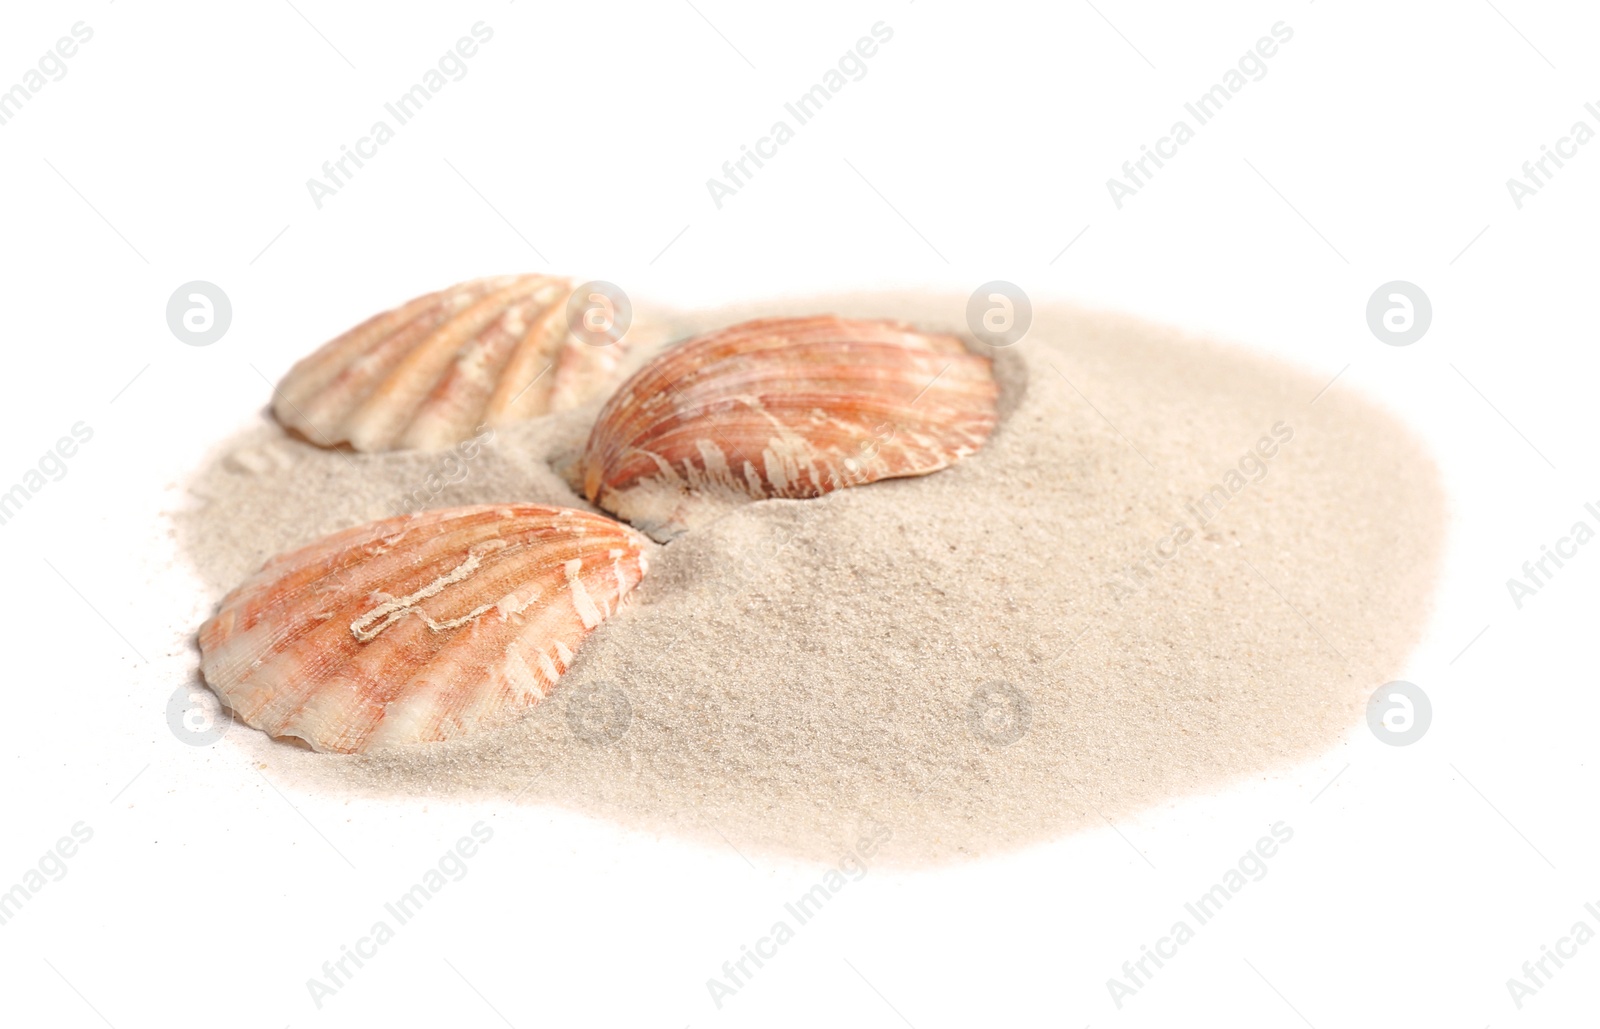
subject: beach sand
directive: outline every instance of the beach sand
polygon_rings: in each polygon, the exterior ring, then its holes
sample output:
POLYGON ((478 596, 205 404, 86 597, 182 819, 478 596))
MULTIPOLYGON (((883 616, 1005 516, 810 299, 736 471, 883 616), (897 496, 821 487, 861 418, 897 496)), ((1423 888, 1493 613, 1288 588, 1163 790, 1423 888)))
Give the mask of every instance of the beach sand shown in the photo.
MULTIPOLYGON (((756 502, 650 553, 650 572, 627 607, 595 630, 553 696, 515 723, 458 740, 357 757, 325 756, 238 726, 226 745, 249 747, 275 776, 345 795, 453 796, 572 808, 637 829, 828 863, 876 824, 893 833, 885 863, 922 866, 1025 846, 1317 757, 1360 722, 1368 695, 1398 674, 1426 624, 1444 543, 1447 510, 1437 469, 1400 420, 1344 388, 1259 355, 1126 318, 1039 303, 1026 339, 992 353, 1002 388, 1000 426, 982 452, 934 475, 843 490, 815 500, 756 502)), ((189 485, 197 503, 174 518, 181 547, 216 600, 273 554, 353 524, 423 507, 519 500, 589 508, 562 477, 580 452, 599 403, 497 432, 474 453, 362 455, 316 449, 267 422, 222 445, 189 485)), ((964 335, 965 297, 893 295, 785 299, 731 310, 666 314, 688 332, 753 316, 820 313, 893 318, 964 335)))

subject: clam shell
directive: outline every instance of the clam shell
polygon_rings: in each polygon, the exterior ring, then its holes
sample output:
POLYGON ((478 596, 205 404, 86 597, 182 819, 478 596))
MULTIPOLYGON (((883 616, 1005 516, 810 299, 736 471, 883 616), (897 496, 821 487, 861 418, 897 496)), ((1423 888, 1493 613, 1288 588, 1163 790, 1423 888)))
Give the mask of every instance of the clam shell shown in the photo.
POLYGON ((433 510, 358 526, 269 561, 263 569, 228 595, 199 633, 204 678, 239 719, 272 735, 300 737, 317 750, 350 753, 415 742, 441 740, 498 722, 546 697, 587 635, 608 616, 645 573, 647 543, 639 534, 599 514, 520 503, 433 510))
POLYGON ((569 333, 565 306, 572 288, 568 280, 537 275, 477 279, 420 297, 356 326, 297 363, 277 386, 272 410, 280 422, 318 445, 345 444, 364 452, 404 449, 442 449, 473 436, 481 427, 500 425, 570 408, 601 395, 619 378, 629 335, 608 346, 591 346, 569 333))
POLYGON ((955 336, 927 334, 897 322, 818 317, 751 321, 691 339, 659 355, 626 381, 606 404, 588 440, 582 463, 583 488, 590 501, 659 539, 667 539, 744 503, 767 498, 806 498, 887 478, 924 475, 980 450, 995 426, 997 390, 989 359, 972 353, 955 336))

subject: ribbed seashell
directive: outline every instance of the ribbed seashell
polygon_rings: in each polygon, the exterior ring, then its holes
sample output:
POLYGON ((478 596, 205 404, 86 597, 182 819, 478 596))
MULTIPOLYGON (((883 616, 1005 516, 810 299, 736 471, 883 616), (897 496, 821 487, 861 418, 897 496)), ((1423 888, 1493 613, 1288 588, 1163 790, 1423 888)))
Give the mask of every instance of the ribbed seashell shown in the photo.
POLYGON ((537 275, 478 279, 418 298, 356 326, 297 363, 277 386, 272 410, 281 423, 324 447, 345 443, 362 452, 402 449, 442 449, 473 436, 477 430, 567 409, 603 394, 618 378, 630 334, 607 346, 590 345, 569 333, 566 305, 572 286, 567 280, 537 275))
POLYGON ((614 610, 645 573, 647 540, 601 514, 521 503, 433 510, 358 526, 269 561, 261 571, 233 591, 199 633, 204 678, 241 720, 272 735, 299 737, 319 751, 347 753, 448 738, 501 721, 547 696, 587 635, 614 610))
POLYGON ((996 424, 997 387, 988 358, 971 353, 955 336, 926 334, 896 322, 819 317, 751 321, 697 337, 665 351, 627 380, 605 405, 587 443, 582 464, 583 488, 590 501, 659 539, 667 539, 741 504, 767 498, 806 498, 887 478, 922 475, 941 469, 982 447, 996 424))

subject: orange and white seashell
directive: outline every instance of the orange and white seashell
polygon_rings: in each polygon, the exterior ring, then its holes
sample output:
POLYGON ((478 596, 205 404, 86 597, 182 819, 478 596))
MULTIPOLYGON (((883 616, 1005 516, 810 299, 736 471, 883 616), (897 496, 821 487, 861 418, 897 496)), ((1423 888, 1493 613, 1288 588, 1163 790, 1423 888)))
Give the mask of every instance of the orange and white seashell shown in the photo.
POLYGON ((667 539, 743 503, 766 498, 806 498, 887 478, 923 475, 943 468, 983 447, 996 423, 997 387, 988 358, 972 353, 955 336, 926 334, 897 322, 819 317, 751 321, 694 338, 659 355, 620 386, 601 413, 587 443, 581 468, 587 499, 659 539, 667 539))
POLYGON ((502 721, 545 698, 571 663, 580 644, 619 604, 645 573, 647 540, 601 514, 521 503, 440 509, 361 525, 274 559, 228 596, 199 633, 204 678, 240 719, 272 735, 300 737, 318 751, 354 753, 413 742, 442 740, 502 721))
POLYGON ((496 426, 574 407, 600 395, 619 378, 628 336, 609 345, 592 345, 570 333, 566 306, 572 288, 568 280, 537 275, 477 279, 420 297, 356 326, 297 363, 278 385, 272 409, 280 422, 321 446, 347 445, 364 452, 404 449, 442 449, 470 437, 483 426, 496 426))

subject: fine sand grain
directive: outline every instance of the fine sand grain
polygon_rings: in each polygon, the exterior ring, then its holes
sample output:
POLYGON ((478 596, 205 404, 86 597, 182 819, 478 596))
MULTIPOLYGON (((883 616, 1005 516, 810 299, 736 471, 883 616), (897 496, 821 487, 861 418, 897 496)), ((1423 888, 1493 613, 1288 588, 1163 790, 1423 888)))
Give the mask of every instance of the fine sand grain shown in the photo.
MULTIPOLYGON (((460 740, 362 757, 323 756, 240 727, 227 736, 284 776, 345 794, 442 795, 561 805, 641 829, 830 862, 875 820, 894 834, 883 860, 909 866, 1017 847, 1317 756, 1360 720, 1367 695, 1398 672, 1425 625, 1443 544, 1444 498, 1434 464, 1397 419, 1339 387, 1264 358, 1127 319, 1040 304, 1027 339, 994 355, 1003 387, 1000 428, 983 452, 942 473, 841 491, 816 500, 755 503, 651 553, 651 570, 630 605, 591 635, 554 696, 515 724, 460 740)), ((474 453, 359 455, 318 450, 267 424, 224 444, 190 486, 199 501, 176 518, 182 547, 216 598, 274 554, 340 528, 419 507, 522 500, 588 508, 564 481, 599 404, 497 433, 474 453)), ((965 297, 858 296, 792 300, 678 317, 685 330, 712 328, 751 315, 822 313, 903 318, 929 330, 963 331, 965 297)))

